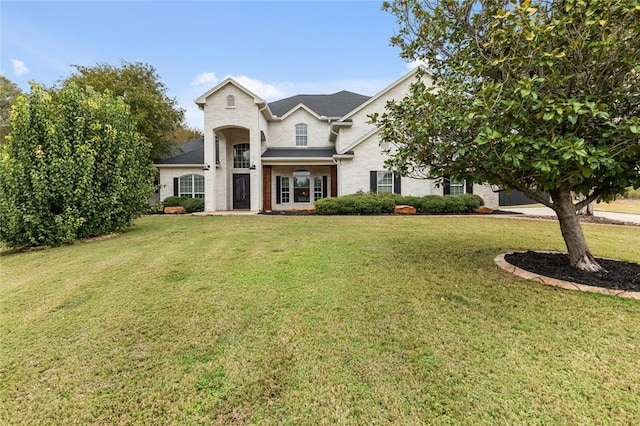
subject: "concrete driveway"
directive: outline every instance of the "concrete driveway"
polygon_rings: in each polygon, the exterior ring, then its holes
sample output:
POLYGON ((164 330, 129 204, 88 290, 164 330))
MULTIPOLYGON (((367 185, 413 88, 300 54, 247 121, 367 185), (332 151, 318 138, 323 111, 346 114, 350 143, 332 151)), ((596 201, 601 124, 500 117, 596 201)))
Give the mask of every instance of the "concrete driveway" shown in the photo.
MULTIPOLYGON (((500 211, 507 211, 519 213, 526 215, 537 216, 556 216, 554 211, 550 208, 538 205, 531 206, 500 207, 500 211)), ((628 222, 640 224, 640 215, 636 214, 619 213, 598 211, 596 210, 593 215, 597 217, 602 217, 613 220, 624 222, 628 222)))

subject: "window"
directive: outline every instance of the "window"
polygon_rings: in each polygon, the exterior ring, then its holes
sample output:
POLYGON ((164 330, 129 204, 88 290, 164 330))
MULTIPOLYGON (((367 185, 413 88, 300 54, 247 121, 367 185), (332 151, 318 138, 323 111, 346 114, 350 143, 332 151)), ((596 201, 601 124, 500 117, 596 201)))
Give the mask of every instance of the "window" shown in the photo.
POLYGON ((393 172, 384 170, 378 171, 372 170, 374 171, 370 171, 370 191, 374 193, 392 193, 401 194, 401 178, 399 175, 395 175, 393 172))
POLYGON ((451 180, 449 184, 449 194, 452 195, 457 195, 464 194, 465 192, 465 185, 464 181, 457 181, 451 180))
POLYGON ((280 178, 280 202, 283 203, 289 203, 290 201, 290 194, 289 177, 284 176, 280 178))
POLYGON ((310 202, 310 171, 296 171, 293 173, 294 185, 294 203, 303 203, 310 202))
POLYGON ((389 171, 377 171, 377 193, 393 193, 393 184, 394 180, 393 177, 393 173, 389 171))
POLYGON ((220 148, 219 140, 217 136, 215 136, 214 149, 215 147, 215 162, 216 164, 220 164, 220 152, 219 148, 220 148))
POLYGON ((300 123, 295 125, 296 139, 296 146, 299 147, 306 147, 308 142, 307 130, 308 126, 305 124, 300 123))
POLYGON ((250 151, 249 144, 240 144, 234 145, 233 150, 233 168, 250 168, 250 151))
POLYGON ((314 178, 314 201, 316 201, 322 198, 323 198, 323 186, 324 188, 323 182, 323 178, 318 176, 314 178))
POLYGON ((473 185, 465 180, 459 181, 444 179, 443 195, 449 195, 472 194, 473 192, 473 185))
POLYGON ((236 107, 236 103, 235 96, 233 95, 228 95, 226 99, 226 104, 227 108, 234 108, 236 107))
POLYGON ((195 198, 204 198, 204 177, 201 175, 187 175, 179 178, 179 187, 178 196, 182 197, 195 198))

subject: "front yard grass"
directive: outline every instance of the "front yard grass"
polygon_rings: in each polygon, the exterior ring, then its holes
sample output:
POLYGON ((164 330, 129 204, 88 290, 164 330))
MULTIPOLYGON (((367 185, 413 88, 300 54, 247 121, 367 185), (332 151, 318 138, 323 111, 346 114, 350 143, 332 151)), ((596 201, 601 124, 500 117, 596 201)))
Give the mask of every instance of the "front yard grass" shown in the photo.
MULTIPOLYGON (((50 249, 0 256, 0 424, 126 425, 135 424, 533 424, 640 424, 640 303, 634 300, 555 289, 504 274, 492 261, 496 254, 514 250, 565 250, 556 222, 488 217, 337 217, 291 216, 143 217, 130 231, 107 239, 50 249)), ((595 255, 640 263, 640 227, 585 224, 584 229, 595 255)))
POLYGON ((620 199, 610 203, 596 203, 595 210, 599 211, 610 212, 636 214, 640 215, 640 199, 624 198, 626 199, 620 199))

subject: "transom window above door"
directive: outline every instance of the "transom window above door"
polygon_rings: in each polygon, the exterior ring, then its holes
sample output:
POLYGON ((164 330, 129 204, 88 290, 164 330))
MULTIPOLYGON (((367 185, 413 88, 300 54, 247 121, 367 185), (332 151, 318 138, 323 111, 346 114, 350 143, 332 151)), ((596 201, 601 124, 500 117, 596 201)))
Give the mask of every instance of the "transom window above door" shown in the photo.
POLYGON ((233 168, 250 168, 250 146, 247 142, 242 144, 238 144, 234 145, 233 150, 233 168))
POLYGON ((295 125, 295 127, 296 147, 306 147, 308 143, 308 135, 307 133, 308 129, 308 125, 303 123, 300 123, 295 125))

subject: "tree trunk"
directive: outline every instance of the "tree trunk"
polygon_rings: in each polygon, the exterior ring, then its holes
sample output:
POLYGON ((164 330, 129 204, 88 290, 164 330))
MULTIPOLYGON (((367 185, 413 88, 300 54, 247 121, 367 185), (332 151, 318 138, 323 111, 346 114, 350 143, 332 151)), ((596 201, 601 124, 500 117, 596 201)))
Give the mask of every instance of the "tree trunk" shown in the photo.
POLYGON ((598 272, 604 270, 596 261, 588 247, 572 199, 571 191, 565 190, 559 190, 557 191, 549 191, 553 201, 553 205, 558 219, 563 237, 568 251, 569 259, 571 266, 578 269, 590 272, 598 272))

